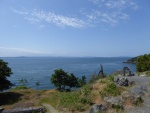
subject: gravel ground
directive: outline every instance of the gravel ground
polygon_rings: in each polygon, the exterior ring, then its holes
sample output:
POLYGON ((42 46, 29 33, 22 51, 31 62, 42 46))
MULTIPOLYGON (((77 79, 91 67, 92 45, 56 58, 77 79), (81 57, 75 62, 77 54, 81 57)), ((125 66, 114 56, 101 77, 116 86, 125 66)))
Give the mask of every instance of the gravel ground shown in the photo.
POLYGON ((143 85, 143 84, 147 86, 149 90, 148 94, 149 94, 148 96, 143 96, 142 98, 144 101, 142 105, 141 106, 133 107, 135 108, 125 109, 124 113, 150 113, 150 82, 150 77, 148 77, 142 76, 144 77, 140 76, 131 76, 133 77, 128 77, 128 80, 131 81, 135 81, 136 85, 143 85))
POLYGON ((129 81, 135 81, 135 83, 139 85, 142 84, 150 84, 150 77, 142 76, 144 77, 140 76, 134 76, 130 77, 127 77, 129 81))

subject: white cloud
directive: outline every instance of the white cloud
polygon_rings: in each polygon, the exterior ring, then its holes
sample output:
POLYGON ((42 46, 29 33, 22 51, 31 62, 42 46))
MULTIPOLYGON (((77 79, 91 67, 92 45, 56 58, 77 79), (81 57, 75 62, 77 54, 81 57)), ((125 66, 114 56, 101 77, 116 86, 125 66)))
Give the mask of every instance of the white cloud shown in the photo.
POLYGON ((88 19, 89 21, 93 21, 97 23, 106 24, 108 24, 112 26, 115 26, 124 22, 127 22, 130 18, 131 17, 129 13, 125 10, 127 9, 130 10, 134 10, 139 8, 138 4, 133 0, 88 0, 91 2, 95 5, 95 9, 89 10, 87 10, 87 13, 84 13, 88 19))
POLYGON ((56 14, 51 12, 39 11, 35 9, 29 12, 24 11, 20 11, 13 9, 12 8, 13 12, 14 12, 25 16, 25 20, 26 19, 32 23, 36 23, 43 22, 51 23, 61 27, 67 27, 65 26, 76 28, 81 28, 86 26, 86 23, 82 20, 78 18, 74 17, 70 17, 56 14))
POLYGON ((13 8, 11 8, 12 11, 18 14, 24 15, 28 15, 29 14, 28 11, 20 11, 13 8))
POLYGON ((45 26, 45 22, 51 24, 53 24, 62 28, 66 27, 79 28, 83 28, 87 27, 92 26, 106 25, 115 26, 122 23, 127 22, 131 17, 128 10, 137 10, 139 7, 135 0, 89 0, 90 4, 92 2, 94 5, 93 9, 88 8, 84 7, 83 10, 84 11, 79 11, 78 17, 75 17, 65 16, 61 14, 57 14, 50 11, 51 12, 47 12, 43 10, 39 10, 35 9, 31 10, 30 11, 24 8, 23 11, 17 10, 13 8, 11 8, 13 12, 24 16, 24 18, 33 24, 35 24, 39 25, 39 28, 43 28, 45 26))
POLYGON ((95 10, 90 13, 92 14, 87 14, 86 16, 88 19, 88 21, 92 21, 96 23, 99 23, 108 24, 112 26, 115 26, 123 21, 127 21, 130 17, 128 14, 120 12, 114 12, 116 11, 112 12, 105 12, 97 10, 95 10))
POLYGON ((137 3, 136 4, 135 0, 88 0, 91 2, 99 6, 101 6, 107 8, 113 8, 118 10, 119 9, 123 9, 127 7, 130 8, 137 9, 139 7, 137 3))

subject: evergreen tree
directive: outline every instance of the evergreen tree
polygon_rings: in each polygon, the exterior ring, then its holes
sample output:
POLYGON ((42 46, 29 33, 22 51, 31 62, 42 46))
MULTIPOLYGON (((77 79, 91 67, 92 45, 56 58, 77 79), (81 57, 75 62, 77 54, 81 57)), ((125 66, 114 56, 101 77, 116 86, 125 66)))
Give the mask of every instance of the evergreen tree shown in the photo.
POLYGON ((9 78, 12 73, 11 68, 10 68, 6 65, 8 65, 8 63, 3 61, 4 60, 0 60, 0 91, 3 92, 1 91, 6 90, 12 87, 13 85, 7 78, 8 76, 9 78))

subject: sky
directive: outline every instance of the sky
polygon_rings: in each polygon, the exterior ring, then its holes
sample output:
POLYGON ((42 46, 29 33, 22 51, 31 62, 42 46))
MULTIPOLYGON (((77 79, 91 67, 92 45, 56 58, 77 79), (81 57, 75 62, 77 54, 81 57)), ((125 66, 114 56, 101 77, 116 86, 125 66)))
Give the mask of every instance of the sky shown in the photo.
POLYGON ((131 57, 143 54, 150 53, 150 0, 0 0, 0 57, 32 56, 52 56, 75 57, 110 57, 129 56, 131 57))

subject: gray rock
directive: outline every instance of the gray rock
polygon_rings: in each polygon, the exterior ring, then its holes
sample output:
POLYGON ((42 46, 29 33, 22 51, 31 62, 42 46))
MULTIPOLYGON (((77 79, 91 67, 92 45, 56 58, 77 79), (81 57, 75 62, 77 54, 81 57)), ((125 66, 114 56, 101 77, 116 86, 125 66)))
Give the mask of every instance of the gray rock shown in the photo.
POLYGON ((0 113, 4 110, 4 108, 0 108, 0 113))
POLYGON ((142 104, 143 100, 142 97, 138 95, 136 95, 128 91, 124 91, 122 94, 122 99, 125 101, 129 100, 131 103, 132 104, 136 104, 139 100, 142 104))
POLYGON ((118 75, 114 77, 114 81, 117 85, 122 86, 128 86, 129 84, 129 82, 127 78, 123 76, 119 75, 118 75))
POLYGON ((121 96, 122 96, 122 99, 126 100, 130 99, 128 100, 134 100, 135 97, 134 94, 128 91, 124 91, 121 96))
POLYGON ((122 100, 121 98, 117 97, 104 97, 104 101, 110 104, 111 105, 121 105, 123 101, 122 100))
POLYGON ((132 86, 136 84, 135 81, 130 81, 129 80, 128 85, 132 86))
POLYGON ((137 95, 142 96, 146 93, 148 93, 148 87, 145 85, 138 85, 140 86, 136 86, 131 89, 131 91, 132 93, 137 95))
POLYGON ((114 76, 114 82, 117 83, 118 83, 119 79, 119 77, 118 76, 114 76))
POLYGON ((129 84, 128 85, 129 82, 127 78, 125 77, 123 77, 119 79, 118 84, 118 85, 123 86, 128 86, 129 84))
POLYGON ((92 106, 89 112, 90 113, 96 113, 105 112, 107 109, 105 105, 103 104, 98 104, 100 105, 96 104, 92 106))

